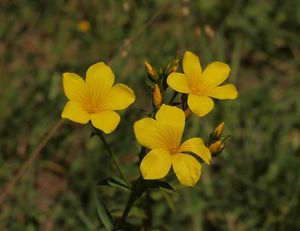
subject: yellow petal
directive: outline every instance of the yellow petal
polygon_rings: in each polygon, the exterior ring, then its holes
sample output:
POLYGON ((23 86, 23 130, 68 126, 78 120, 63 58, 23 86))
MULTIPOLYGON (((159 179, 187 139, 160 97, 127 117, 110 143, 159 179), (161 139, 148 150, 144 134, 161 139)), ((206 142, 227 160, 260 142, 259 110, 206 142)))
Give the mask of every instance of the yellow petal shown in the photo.
POLYGON ((184 72, 187 77, 188 81, 190 85, 195 85, 200 79, 202 71, 200 63, 198 56, 193 53, 189 51, 186 51, 183 58, 183 68, 184 72))
POLYGON ((120 117, 117 112, 111 111, 102 111, 102 112, 91 114, 91 121, 93 126, 101 130, 105 133, 108 134, 115 130, 120 121, 120 117))
POLYGON ((171 154, 165 150, 163 149, 153 149, 145 156, 141 163, 140 168, 142 174, 144 178, 149 180, 154 179, 160 179, 166 176, 169 171, 171 167, 171 154))
POLYGON ((180 128, 181 129, 183 129, 185 124, 185 117, 184 113, 180 108, 163 104, 157 112, 155 116, 156 119, 158 123, 164 125, 168 125, 180 128))
POLYGON ((62 117, 73 121, 78 123, 85 124, 90 120, 90 116, 88 112, 83 108, 81 104, 75 101, 69 101, 65 106, 61 115, 62 117))
POLYGON ((139 144, 146 147, 150 149, 165 148, 166 146, 166 139, 161 129, 158 124, 154 119, 150 118, 144 118, 134 123, 134 130, 136 138, 139 144))
POLYGON ((203 72, 201 80, 205 82, 203 83, 210 88, 213 88, 219 85, 225 81, 227 79, 230 72, 230 67, 226 63, 220 62, 213 62, 207 66, 203 72))
POLYGON ((126 108, 135 101, 135 95, 133 91, 130 88, 123 84, 115 84, 110 90, 107 96, 105 96, 103 104, 103 108, 107 110, 121 110, 126 108))
POLYGON ((203 159, 205 163, 210 164, 211 158, 211 154, 209 150, 204 144, 203 140, 200 138, 191 138, 184 142, 180 147, 179 152, 191 152, 197 155, 203 159))
POLYGON ((167 145, 172 149, 174 148, 178 148, 181 142, 181 140, 185 124, 185 116, 184 112, 180 109, 174 106, 171 106, 163 104, 157 112, 155 117, 163 133, 162 133, 164 137, 165 137, 167 141, 167 145))
POLYGON ((238 93, 235 86, 232 84, 227 84, 220 86, 213 89, 209 91, 209 96, 219 99, 233 99, 237 98, 238 94, 238 93))
POLYGON ((190 186, 194 186, 198 181, 200 177, 201 173, 201 166, 199 162, 193 157, 190 155, 179 153, 181 154, 176 154, 172 156, 172 165, 175 173, 178 179, 182 185, 190 186))
POLYGON ((114 75, 110 67, 103 63, 103 62, 99 62, 89 67, 86 74, 86 81, 90 96, 93 99, 99 98, 99 99, 104 96, 105 96, 112 86, 114 82, 114 75))
POLYGON ((86 90, 86 88, 84 80, 78 75, 74 73, 64 73, 63 76, 63 86, 65 94, 69 100, 80 102, 82 102, 85 96, 86 90))
POLYGON ((200 117, 204 116, 210 112, 213 108, 214 107, 214 103, 212 99, 206 96, 200 96, 193 94, 189 94, 188 99, 188 105, 193 113, 194 113, 200 117))
POLYGON ((185 93, 189 93, 190 91, 188 83, 187 78, 185 75, 185 74, 174 72, 168 76, 167 81, 168 85, 173 89, 178 92, 185 93))

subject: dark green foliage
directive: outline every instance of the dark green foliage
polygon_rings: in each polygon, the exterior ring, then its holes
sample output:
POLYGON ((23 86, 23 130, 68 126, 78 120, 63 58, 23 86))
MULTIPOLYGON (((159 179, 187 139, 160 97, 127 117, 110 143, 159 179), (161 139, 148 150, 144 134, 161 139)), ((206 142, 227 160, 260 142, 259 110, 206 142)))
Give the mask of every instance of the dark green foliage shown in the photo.
MULTIPOLYGON (((0 6, 0 194, 5 186, 39 143, 46 132, 58 121, 66 99, 62 87, 62 72, 77 72, 84 76, 87 67, 98 61, 110 63, 116 75, 116 81, 126 83, 135 90, 137 97, 135 104, 122 114, 122 120, 116 131, 107 138, 114 152, 118 154, 123 170, 133 182, 138 175, 138 154, 140 148, 135 141, 132 124, 151 110, 151 92, 145 82, 147 78, 143 62, 147 60, 156 68, 163 66, 178 54, 182 55, 185 50, 190 50, 200 55, 203 66, 215 60, 227 62, 232 69, 228 82, 236 83, 240 96, 234 101, 218 101, 213 111, 201 120, 192 115, 185 131, 185 138, 197 135, 206 139, 216 125, 225 120, 224 136, 231 135, 220 158, 214 160, 211 166, 204 166, 201 179, 195 188, 183 188, 173 179, 167 180, 177 192, 172 194, 159 190, 144 194, 130 213, 127 222, 136 227, 144 226, 151 230, 194 230, 264 231, 283 230, 300 230, 300 119, 300 47, 300 4, 298 0, 276 1, 223 1, 219 0, 203 1, 174 1, 165 8, 166 1, 102 1, 98 0, 82 1, 47 1, 1 0, 0 6), (92 30, 81 33, 76 27, 81 20, 89 20, 92 30), (162 8, 163 12, 146 26, 149 19, 162 8)), ((89 137, 92 128, 66 121, 46 146, 0 207, 0 231, 67 230, 105 230, 98 217, 95 190, 99 181, 118 176, 99 139, 89 137)), ((120 217, 130 193, 117 188, 101 187, 101 196, 113 217, 120 217)))

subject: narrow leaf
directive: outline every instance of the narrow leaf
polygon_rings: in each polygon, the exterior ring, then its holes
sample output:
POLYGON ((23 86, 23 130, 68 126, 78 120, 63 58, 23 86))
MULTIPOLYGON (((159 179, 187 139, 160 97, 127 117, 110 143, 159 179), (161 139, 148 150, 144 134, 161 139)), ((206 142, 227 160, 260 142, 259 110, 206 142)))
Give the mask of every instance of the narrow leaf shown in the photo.
POLYGON ((113 228, 113 221, 112 217, 103 200, 100 196, 101 195, 97 195, 96 198, 97 212, 100 219, 106 229, 106 230, 111 231, 113 228))
POLYGON ((130 187, 129 189, 128 187, 125 183, 120 180, 121 179, 113 178, 112 177, 101 181, 96 185, 101 186, 110 186, 114 187, 119 188, 126 191, 131 191, 130 187))
POLYGON ((146 180, 143 182, 144 186, 144 187, 149 188, 158 188, 166 191, 172 193, 174 193, 174 190, 172 186, 166 182, 161 181, 157 180, 146 180))

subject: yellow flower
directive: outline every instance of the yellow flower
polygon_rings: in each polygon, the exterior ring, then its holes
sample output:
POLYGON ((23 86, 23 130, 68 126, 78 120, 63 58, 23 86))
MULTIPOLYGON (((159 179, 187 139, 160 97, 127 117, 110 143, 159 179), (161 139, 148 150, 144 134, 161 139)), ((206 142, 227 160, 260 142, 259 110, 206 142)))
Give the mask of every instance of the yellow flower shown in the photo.
POLYGON ((195 114, 199 116, 204 116, 212 110, 214 106, 214 102, 210 97, 221 99, 235 99, 238 94, 236 89, 233 84, 227 84, 220 86, 219 85, 225 81, 228 77, 230 70, 229 66, 227 64, 220 62, 214 62, 208 65, 202 74, 202 71, 199 59, 196 55, 191 52, 187 51, 184 55, 183 62, 183 66, 184 74, 176 72, 172 73, 168 76, 167 82, 170 87, 175 90, 179 92, 188 94, 188 105, 195 114))
POLYGON ((77 26, 78 30, 82 32, 87 32, 89 31, 91 26, 90 25, 89 21, 85 20, 83 20, 79 22, 77 26))
POLYGON ((188 186, 194 186, 200 178, 201 170, 201 164, 191 155, 185 152, 191 152, 201 157, 208 165, 211 159, 211 155, 208 148, 204 144, 201 138, 191 138, 181 144, 182 135, 185 125, 185 116, 183 111, 179 108, 163 104, 157 112, 155 118, 144 118, 136 122, 134 125, 135 136, 140 144, 152 150, 146 154, 140 165, 140 169, 144 179, 160 179, 166 176, 172 166, 175 173, 181 184, 188 186))
POLYGON ((101 130, 106 133, 111 133, 117 126, 120 120, 120 116, 113 110, 121 110, 126 108, 135 101, 135 94, 130 88, 123 84, 117 84, 113 86, 114 80, 114 75, 110 67, 101 62, 99 62, 89 67, 86 73, 86 79, 85 81, 78 75, 74 73, 63 73, 63 85, 65 94, 69 100, 65 106, 61 116, 62 118, 66 118, 78 123, 85 124, 91 120, 93 126, 101 130))

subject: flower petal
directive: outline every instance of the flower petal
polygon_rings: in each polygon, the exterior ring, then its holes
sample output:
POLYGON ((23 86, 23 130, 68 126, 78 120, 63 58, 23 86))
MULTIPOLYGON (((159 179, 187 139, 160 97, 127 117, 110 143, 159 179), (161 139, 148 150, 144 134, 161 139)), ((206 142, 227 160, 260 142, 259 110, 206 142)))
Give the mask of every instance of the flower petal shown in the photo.
POLYGON ((182 130, 185 124, 185 116, 183 111, 179 108, 175 106, 172 106, 163 104, 157 112, 155 116, 156 119, 158 123, 164 125, 168 125, 178 127, 180 127, 182 130))
POLYGON ((167 144, 170 148, 176 148, 180 145, 183 132, 185 124, 185 116, 183 111, 177 107, 163 104, 157 112, 155 117, 158 123, 161 127, 160 126, 161 131, 163 128, 163 134, 166 138, 167 144))
POLYGON ((121 110, 126 108, 131 104, 133 103, 135 99, 135 95, 133 91, 130 88, 123 84, 115 84, 110 90, 108 94, 105 98, 103 104, 103 108, 107 110, 121 110))
POLYGON ((102 111, 102 112, 91 114, 91 121, 93 126, 101 130, 105 133, 108 134, 115 130, 120 121, 120 117, 119 114, 113 111, 102 111))
POLYGON ((218 86, 225 81, 228 77, 230 72, 230 68, 228 64, 221 62, 213 62, 207 66, 203 72, 202 77, 202 81, 204 81, 204 84, 210 88, 213 88, 218 86))
POLYGON ((189 51, 186 51, 183 58, 183 68, 184 72, 187 77, 190 86, 191 85, 195 85, 200 79, 202 71, 200 63, 198 56, 193 53, 189 51))
POLYGON ((200 138, 191 138, 184 142, 180 147, 179 152, 191 152, 197 155, 203 159, 205 163, 210 164, 211 158, 211 154, 209 150, 204 144, 203 140, 200 138))
POLYGON ((86 81, 90 96, 93 99, 99 99, 106 95, 112 86, 114 82, 114 75, 110 67, 103 63, 103 62, 99 62, 95 64, 90 66, 87 71, 86 76, 86 81))
POLYGON ((166 146, 166 139, 161 128, 159 127, 158 122, 151 118, 144 118, 134 123, 134 130, 136 138, 139 144, 146 147, 150 149, 165 148, 166 146))
POLYGON ((75 101, 69 101, 65 106, 61 115, 62 118, 65 118, 73 121, 78 123, 85 124, 90 120, 90 116, 88 112, 83 108, 81 104, 75 101))
POLYGON ((182 73, 173 72, 168 76, 167 81, 168 85, 173 89, 178 92, 185 93, 189 93, 190 91, 188 81, 186 75, 182 73))
POLYGON ((232 84, 227 84, 220 86, 213 89, 209 91, 209 96, 219 99, 233 99, 237 98, 238 94, 238 93, 235 86, 232 84))
POLYGON ((201 166, 199 162, 193 157, 190 155, 179 153, 181 154, 176 154, 172 156, 172 165, 175 173, 178 179, 182 185, 190 186, 194 186, 198 181, 200 177, 201 173, 201 166))
POLYGON ((63 76, 63 86, 65 94, 69 100, 75 101, 78 102, 82 102, 85 96, 86 90, 86 88, 84 80, 78 75, 74 73, 64 73, 63 76))
POLYGON ((188 105, 193 113, 195 113, 197 116, 202 117, 209 113, 213 108, 214 107, 214 103, 212 99, 206 96, 200 96, 193 94, 189 94, 188 99, 188 105))
POLYGON ((171 154, 167 151, 163 149, 154 149, 147 153, 147 154, 142 161, 140 167, 141 172, 144 178, 149 180, 154 179, 160 179, 166 176, 169 171, 171 167, 171 158, 172 160, 171 154))

